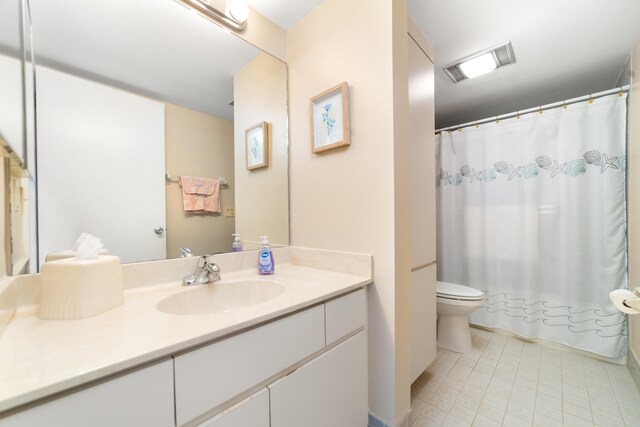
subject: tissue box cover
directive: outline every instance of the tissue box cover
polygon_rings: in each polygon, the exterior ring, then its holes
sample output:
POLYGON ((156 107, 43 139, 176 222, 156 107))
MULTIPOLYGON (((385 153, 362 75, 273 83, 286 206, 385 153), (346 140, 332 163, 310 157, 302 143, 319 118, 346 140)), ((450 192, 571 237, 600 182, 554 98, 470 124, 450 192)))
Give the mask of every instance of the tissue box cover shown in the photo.
POLYGON ((39 317, 43 319, 57 320, 64 319, 80 319, 96 315, 121 305, 124 301, 124 293, 120 259, 116 256, 105 255, 89 260, 63 259, 44 263, 41 269, 41 277, 42 289, 40 302, 39 317))
MULTIPOLYGON (((45 262, 55 261, 57 260, 71 258, 75 258, 77 252, 70 250, 64 250, 66 251, 53 252, 46 255, 45 262)), ((108 255, 109 253, 107 249, 100 249, 97 255, 108 255)))

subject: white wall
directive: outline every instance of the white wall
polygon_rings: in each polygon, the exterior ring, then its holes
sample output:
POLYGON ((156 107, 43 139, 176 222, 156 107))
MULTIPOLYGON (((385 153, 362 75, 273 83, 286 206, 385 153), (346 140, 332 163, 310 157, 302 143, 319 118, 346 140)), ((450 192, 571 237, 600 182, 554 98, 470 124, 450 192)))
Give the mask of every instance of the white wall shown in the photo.
POLYGON ((289 69, 291 240, 293 245, 371 253, 374 257, 374 286, 369 289, 369 410, 391 425, 401 422, 409 411, 410 317, 410 231, 408 119, 407 78, 407 20, 406 1, 326 0, 288 32, 288 61, 289 69), (351 146, 319 154, 311 153, 310 98, 343 81, 350 83, 351 146))

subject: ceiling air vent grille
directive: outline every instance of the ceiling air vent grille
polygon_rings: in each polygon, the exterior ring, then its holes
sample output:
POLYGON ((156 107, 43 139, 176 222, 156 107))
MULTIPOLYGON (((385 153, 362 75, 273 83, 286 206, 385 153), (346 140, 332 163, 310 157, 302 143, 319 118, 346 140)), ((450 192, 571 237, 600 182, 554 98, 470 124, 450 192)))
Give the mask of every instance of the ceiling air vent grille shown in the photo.
POLYGON ((512 47, 510 43, 499 47, 494 50, 494 54, 499 66, 505 66, 511 64, 515 62, 515 56, 513 53, 512 47))
MULTIPOLYGON (((475 75, 469 76, 465 75, 460 65, 468 62, 480 57, 485 56, 491 57, 495 63, 494 68, 489 67, 486 72, 515 63, 516 61, 511 42, 507 42, 491 48, 482 51, 459 60, 454 63, 444 67, 444 70, 454 83, 474 77, 475 75)), ((482 72, 476 75, 485 74, 482 72)))

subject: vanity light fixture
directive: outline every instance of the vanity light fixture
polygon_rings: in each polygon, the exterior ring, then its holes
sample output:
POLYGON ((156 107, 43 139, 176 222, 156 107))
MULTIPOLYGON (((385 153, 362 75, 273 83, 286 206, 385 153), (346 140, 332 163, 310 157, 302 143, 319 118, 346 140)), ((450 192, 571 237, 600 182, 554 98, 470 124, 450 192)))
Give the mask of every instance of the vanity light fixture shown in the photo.
POLYGON ((480 76, 488 73, 498 68, 515 63, 516 61, 511 42, 504 43, 463 58, 445 67, 444 70, 454 83, 480 76))
POLYGON ((249 8, 245 0, 174 0, 190 9, 194 10, 207 19, 223 24, 234 30, 241 31, 245 29, 249 12, 249 8))

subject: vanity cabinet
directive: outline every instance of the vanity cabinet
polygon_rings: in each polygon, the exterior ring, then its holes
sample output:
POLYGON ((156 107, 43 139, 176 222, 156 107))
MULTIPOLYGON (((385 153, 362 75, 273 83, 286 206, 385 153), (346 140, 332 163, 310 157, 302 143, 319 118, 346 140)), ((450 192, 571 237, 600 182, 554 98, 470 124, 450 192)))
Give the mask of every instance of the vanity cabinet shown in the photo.
POLYGON ((359 333, 314 359, 289 375, 269 385, 271 405, 271 427, 323 427, 327 426, 340 427, 366 426, 368 410, 367 387, 366 340, 365 331, 359 333))
POLYGON ((366 292, 360 289, 208 344, 173 355, 171 359, 112 378, 99 381, 78 391, 58 397, 0 420, 0 426, 21 427, 46 425, 54 427, 117 426, 155 426, 248 427, 327 426, 344 427, 366 426, 368 417, 366 310, 366 292))
POLYGON ((114 426, 125 427, 137 427, 141 426, 168 427, 174 426, 173 364, 171 359, 95 385, 47 402, 0 420, 0 427, 32 427, 36 426, 59 427, 110 427, 114 426))

